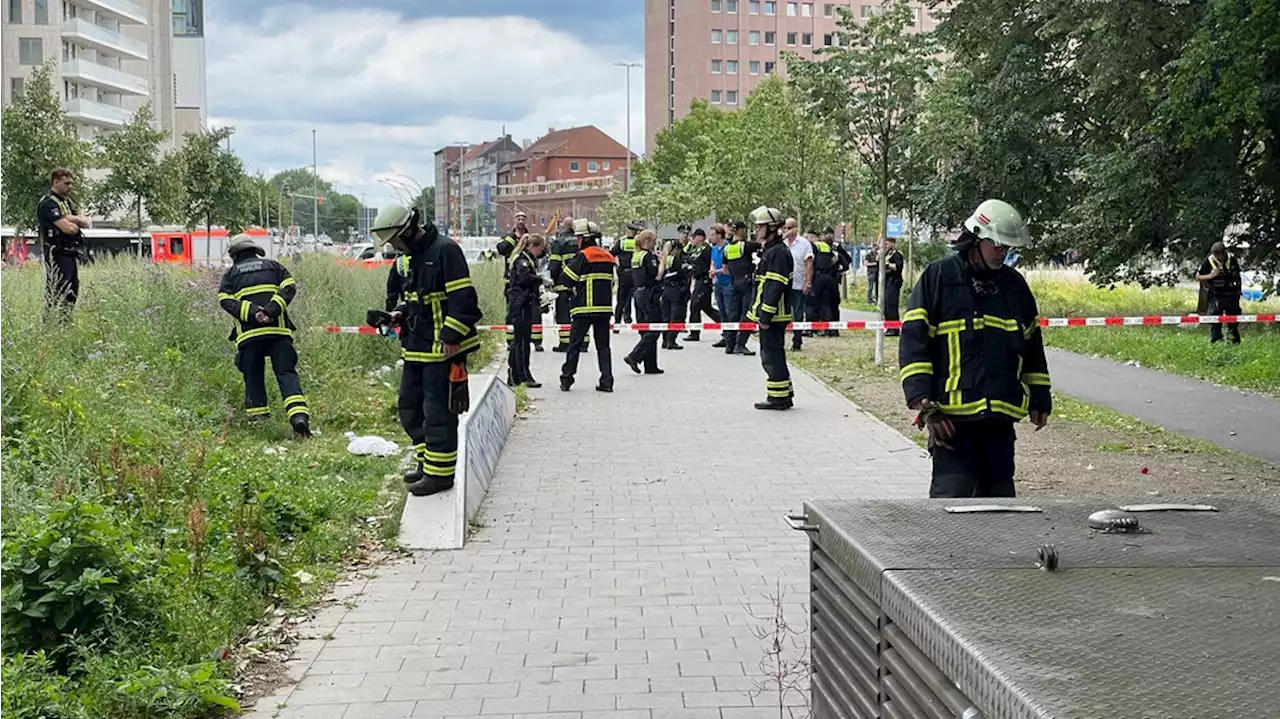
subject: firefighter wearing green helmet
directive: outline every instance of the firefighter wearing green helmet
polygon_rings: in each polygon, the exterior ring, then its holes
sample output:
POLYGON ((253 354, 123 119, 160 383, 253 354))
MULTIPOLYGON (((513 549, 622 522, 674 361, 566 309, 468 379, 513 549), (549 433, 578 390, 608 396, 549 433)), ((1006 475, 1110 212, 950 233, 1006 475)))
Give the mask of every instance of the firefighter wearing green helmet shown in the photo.
POLYGON ((933 466, 930 497, 1014 497, 1014 425, 1028 415, 1037 430, 1046 425, 1052 409, 1050 382, 1035 299, 1022 275, 1004 263, 1007 251, 1029 245, 1029 232, 1020 214, 1007 202, 992 199, 982 202, 965 223, 954 254, 929 264, 911 293, 901 329, 900 374, 908 407, 920 411, 915 422, 926 431, 933 466))
POLYGON ((230 337, 236 344, 235 366, 243 375, 245 387, 245 410, 251 421, 264 420, 269 414, 265 375, 266 360, 270 359, 288 419, 297 437, 311 437, 309 408, 301 387, 297 367, 298 356, 292 340, 295 328, 287 310, 297 291, 296 281, 282 264, 264 257, 265 251, 248 235, 240 234, 231 238, 228 248, 233 264, 222 277, 218 294, 219 305, 236 320, 230 337))
POLYGON ((418 211, 394 204, 379 211, 370 232, 381 242, 388 243, 409 257, 401 303, 380 321, 398 327, 404 363, 397 406, 401 425, 414 443, 416 466, 404 476, 410 493, 416 496, 430 495, 453 488, 458 452, 458 415, 470 408, 467 387, 466 357, 481 345, 475 325, 483 317, 463 250, 429 222, 421 222, 418 211))
POLYGON ((758 324, 760 336, 760 353, 762 365, 766 373, 766 399, 754 405, 757 410, 787 410, 793 408, 794 396, 793 386, 786 360, 786 329, 793 316, 790 298, 794 259, 780 232, 784 222, 783 214, 775 208, 760 206, 752 214, 757 240, 762 246, 760 261, 755 271, 756 288, 747 319, 758 324))

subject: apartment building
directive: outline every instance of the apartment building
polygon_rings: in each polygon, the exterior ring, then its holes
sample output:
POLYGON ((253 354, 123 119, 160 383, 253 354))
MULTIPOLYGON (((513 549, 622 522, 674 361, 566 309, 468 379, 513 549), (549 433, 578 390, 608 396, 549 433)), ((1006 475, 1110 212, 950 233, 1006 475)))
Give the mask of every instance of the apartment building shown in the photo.
POLYGON ((528 215, 530 227, 545 227, 552 219, 569 216, 597 219, 596 210, 614 188, 624 183, 629 152, 625 146, 596 127, 588 125, 551 131, 526 148, 499 171, 496 199, 498 227, 510 227, 517 211, 524 211, 528 215))
POLYGON ((435 176, 436 180, 435 207, 436 221, 450 228, 452 233, 485 234, 497 231, 496 209, 494 203, 498 182, 499 170, 522 151, 521 145, 514 142, 509 134, 496 139, 476 144, 464 144, 447 146, 435 151, 435 176), (465 231, 462 226, 464 216, 466 223, 465 231))
POLYGON ((0 40, 0 73, 4 104, 10 103, 21 91, 32 70, 49 60, 54 60, 54 88, 63 98, 66 111, 84 139, 122 127, 143 104, 150 102, 159 128, 177 135, 205 127, 207 102, 204 89, 203 0, 2 0, 3 28, 0 40), (198 38, 198 60, 175 64, 175 32, 185 40, 198 38), (181 107, 178 101, 180 92, 185 93, 181 107), (186 79, 179 85, 179 70, 186 79))
MULTIPOLYGON (((652 153, 655 134, 686 114, 693 99, 699 98, 726 109, 741 108, 757 85, 768 75, 782 71, 782 54, 787 50, 812 59, 815 49, 834 44, 839 20, 838 8, 847 8, 864 20, 884 10, 879 0, 792 1, 758 0, 645 0, 645 79, 646 153, 652 153)), ((925 2, 913 3, 916 31, 931 31, 936 25, 925 2)))

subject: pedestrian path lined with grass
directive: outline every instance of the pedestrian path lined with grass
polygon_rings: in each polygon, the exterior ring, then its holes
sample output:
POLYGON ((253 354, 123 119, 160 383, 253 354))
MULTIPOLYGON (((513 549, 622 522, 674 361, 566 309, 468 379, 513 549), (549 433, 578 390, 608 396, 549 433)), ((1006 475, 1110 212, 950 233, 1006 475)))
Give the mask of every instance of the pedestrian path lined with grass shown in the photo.
MULTIPOLYGON (((929 463, 918 446, 804 373, 795 372, 796 409, 765 413, 751 408, 765 393, 759 357, 725 356, 707 337, 681 351, 659 351, 663 376, 636 376, 620 360, 638 337, 626 331, 612 337, 617 377, 614 394, 595 392, 595 358, 584 358, 573 392, 556 388, 561 353, 534 354, 533 373, 545 386, 529 392, 532 403, 513 429, 475 532, 463 551, 426 553, 381 569, 352 598, 352 608, 325 613, 311 629, 320 638, 303 643, 294 670, 301 682, 259 702, 252 716, 327 719, 477 716, 638 719, 746 719, 778 716, 778 694, 760 668, 767 646, 756 634, 770 627, 778 592, 785 616, 802 635, 807 617, 808 565, 806 536, 789 528, 782 517, 812 498, 918 497, 927 494, 929 463)), ((807 697, 793 692, 783 698, 787 705, 802 705, 807 697)))

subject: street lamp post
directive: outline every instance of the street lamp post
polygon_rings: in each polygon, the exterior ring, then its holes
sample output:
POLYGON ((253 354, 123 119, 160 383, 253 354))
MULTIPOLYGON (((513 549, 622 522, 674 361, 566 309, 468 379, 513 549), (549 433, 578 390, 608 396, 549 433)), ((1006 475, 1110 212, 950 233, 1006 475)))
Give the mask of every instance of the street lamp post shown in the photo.
POLYGON ((626 74, 626 92, 627 96, 626 107, 626 145, 627 155, 625 187, 626 192, 629 193, 631 189, 632 163, 631 138, 631 116, 630 112, 631 94, 630 72, 632 68, 642 67, 642 63, 630 63, 618 61, 614 63, 615 66, 624 67, 626 74))

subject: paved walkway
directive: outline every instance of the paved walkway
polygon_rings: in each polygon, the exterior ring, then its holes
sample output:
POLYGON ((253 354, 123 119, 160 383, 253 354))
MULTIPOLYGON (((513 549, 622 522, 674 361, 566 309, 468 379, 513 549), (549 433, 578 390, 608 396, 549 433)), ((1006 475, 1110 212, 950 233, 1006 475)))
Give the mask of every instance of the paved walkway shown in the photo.
POLYGON ((764 396, 764 375, 757 357, 728 357, 705 341, 659 355, 665 376, 634 376, 620 360, 638 337, 624 332, 613 337, 617 381, 614 395, 597 394, 594 355, 584 361, 573 393, 561 393, 555 386, 561 354, 534 354, 534 373, 546 386, 533 392, 535 408, 515 425, 484 508, 482 528, 462 551, 429 553, 378 570, 376 578, 351 589, 356 606, 325 611, 312 626, 320 639, 304 642, 291 671, 301 682, 259 702, 254 719, 273 716, 315 719, 400 719, 406 717, 555 717, 559 719, 777 719, 777 693, 753 698, 765 645, 752 634, 775 609, 765 597, 782 588, 787 616, 803 628, 807 613, 807 540, 781 519, 809 498, 925 496, 928 464, 919 447, 804 374, 796 375, 797 409, 783 413, 758 412, 750 404, 764 396))
MULTIPOLYGON (((1280 421, 1280 400, 1161 371, 1127 365, 1113 360, 1086 356, 1049 347, 1047 355, 1054 388, 1066 395, 1129 415, 1178 433, 1280 464, 1280 442, 1276 441, 1275 425, 1280 421)), ((875 320, 878 314, 842 308, 842 320, 875 320)), ((896 354, 888 359, 896 363, 896 354)))

